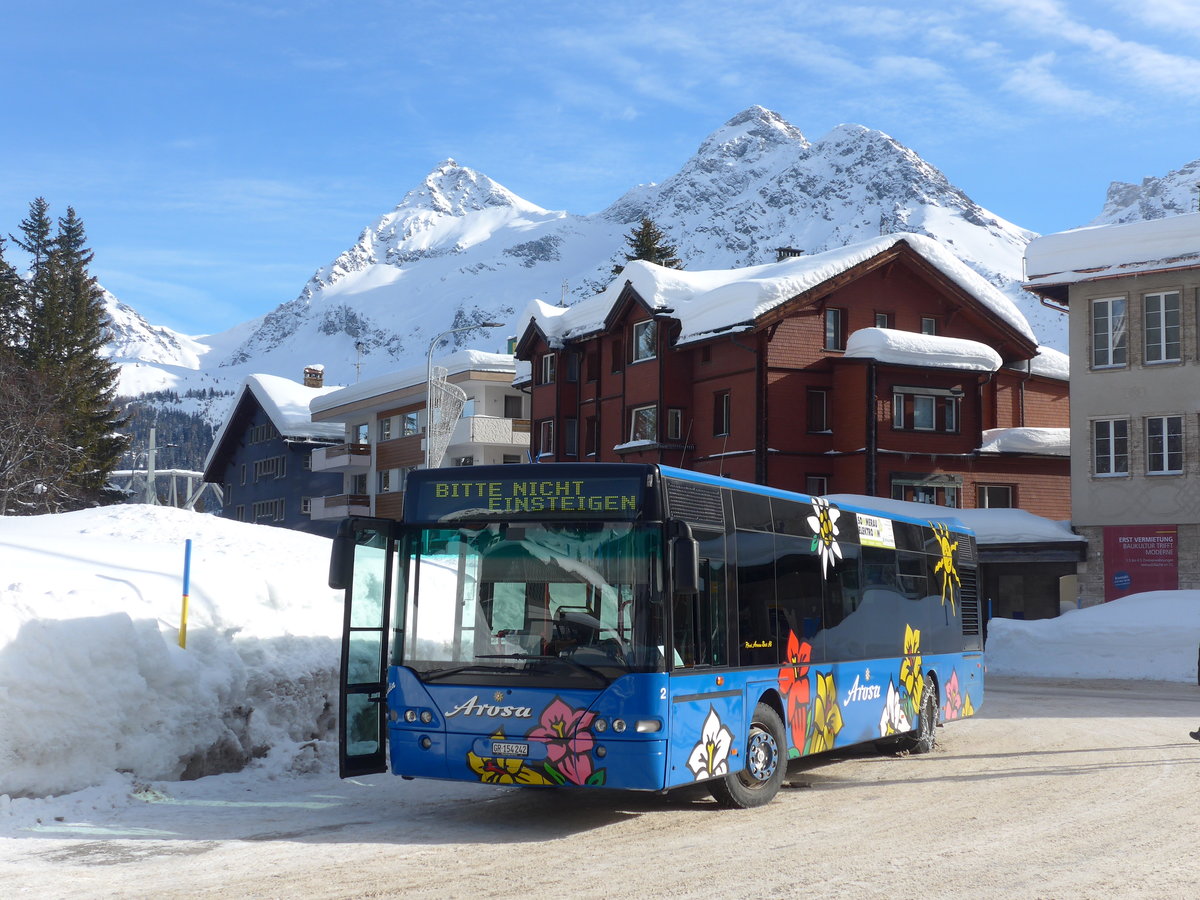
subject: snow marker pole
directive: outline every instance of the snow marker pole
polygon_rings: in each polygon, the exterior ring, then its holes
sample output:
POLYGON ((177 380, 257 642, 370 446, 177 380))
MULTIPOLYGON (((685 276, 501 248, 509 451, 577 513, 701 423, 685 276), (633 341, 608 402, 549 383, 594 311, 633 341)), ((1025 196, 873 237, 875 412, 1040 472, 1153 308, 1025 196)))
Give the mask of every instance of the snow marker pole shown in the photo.
POLYGON ((189 595, 190 567, 192 544, 192 540, 188 538, 185 542, 185 554, 183 580, 182 607, 178 641, 180 647, 186 649, 187 619, 188 615, 189 595))

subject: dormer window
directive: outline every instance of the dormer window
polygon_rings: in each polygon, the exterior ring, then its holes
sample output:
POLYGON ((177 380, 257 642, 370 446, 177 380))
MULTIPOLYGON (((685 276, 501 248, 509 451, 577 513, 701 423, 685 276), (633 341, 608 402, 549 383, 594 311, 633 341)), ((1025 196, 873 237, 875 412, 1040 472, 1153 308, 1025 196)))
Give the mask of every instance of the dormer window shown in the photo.
POLYGON ((657 354, 657 324, 653 319, 633 324, 632 363, 655 358, 657 354))
POLYGON ((556 364, 556 355, 553 353, 547 353, 541 356, 540 377, 540 385, 552 384, 555 382, 556 364))

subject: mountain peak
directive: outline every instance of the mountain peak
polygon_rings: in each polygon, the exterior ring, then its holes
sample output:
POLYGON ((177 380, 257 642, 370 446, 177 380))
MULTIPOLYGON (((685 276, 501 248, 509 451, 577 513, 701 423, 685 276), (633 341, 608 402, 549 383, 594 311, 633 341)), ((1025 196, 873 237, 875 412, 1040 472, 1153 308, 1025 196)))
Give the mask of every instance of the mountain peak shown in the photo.
POLYGON ((731 162, 760 156, 765 152, 786 145, 794 145, 801 149, 807 149, 809 144, 803 133, 773 111, 757 105, 747 108, 733 117, 706 138, 696 154, 698 158, 721 159, 731 162))
POLYGON ((415 210, 428 210, 452 216, 459 216, 489 208, 508 207, 530 212, 544 212, 541 208, 526 201, 486 175, 459 164, 452 158, 447 158, 433 169, 425 178, 422 185, 410 191, 396 208, 396 212, 415 210))

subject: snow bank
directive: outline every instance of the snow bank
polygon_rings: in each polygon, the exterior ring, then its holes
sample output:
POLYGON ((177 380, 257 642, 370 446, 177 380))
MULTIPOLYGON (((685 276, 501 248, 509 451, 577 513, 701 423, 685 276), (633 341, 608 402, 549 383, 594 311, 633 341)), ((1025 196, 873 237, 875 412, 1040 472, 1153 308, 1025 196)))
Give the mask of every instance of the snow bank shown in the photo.
POLYGON ((986 651, 989 674, 1061 678, 1132 679, 1196 682, 1198 647, 1200 640, 1200 591, 1160 591, 1128 596, 1105 604, 1068 612, 1057 618, 1032 621, 993 619, 989 621, 986 651))
POLYGON ((293 758, 310 756, 303 744, 330 739, 336 713, 335 680, 341 619, 340 595, 325 586, 329 543, 328 539, 167 508, 126 506, 51 516, 0 519, 0 722, 0 795, 27 796, 78 790, 123 770, 146 779, 176 779, 241 768, 251 759, 273 753, 293 758), (187 650, 178 648, 185 539, 193 539, 187 650))

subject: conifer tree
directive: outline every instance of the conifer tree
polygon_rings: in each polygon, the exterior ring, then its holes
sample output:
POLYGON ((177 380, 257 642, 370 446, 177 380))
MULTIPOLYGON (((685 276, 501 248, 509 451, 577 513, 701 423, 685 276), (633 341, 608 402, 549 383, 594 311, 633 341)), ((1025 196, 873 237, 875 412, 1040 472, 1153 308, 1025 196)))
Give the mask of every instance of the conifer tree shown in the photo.
POLYGON ((61 321, 43 323, 41 331, 47 342, 45 355, 40 355, 42 369, 57 372, 68 424, 69 438, 84 451, 85 460, 76 479, 88 499, 98 500, 111 471, 116 468, 129 439, 118 432, 126 423, 114 402, 118 371, 102 353, 110 337, 102 290, 88 270, 95 254, 87 247, 84 225, 71 206, 65 216, 58 219, 58 232, 51 245, 47 265, 49 301, 44 308, 56 310, 61 321))
POLYGON ((627 262, 634 260, 645 260, 667 268, 683 269, 683 263, 677 256, 677 251, 675 246, 667 242, 666 236, 650 218, 644 217, 625 239, 629 248, 625 251, 626 257, 624 262, 613 267, 612 274, 617 275, 627 262))
POLYGON ((24 297, 24 284, 17 271, 5 258, 5 240, 0 237, 0 350, 14 353, 26 343, 27 318, 24 297))
POLYGON ((29 214, 20 224, 21 237, 10 235, 14 243, 29 255, 30 263, 27 276, 22 283, 23 304, 28 324, 24 345, 20 350, 21 358, 35 366, 39 366, 48 336, 42 329, 56 327, 59 312, 49 286, 49 267, 53 241, 53 224, 49 214, 49 205, 43 198, 39 197, 30 203, 29 214))

